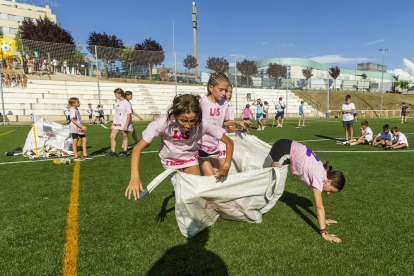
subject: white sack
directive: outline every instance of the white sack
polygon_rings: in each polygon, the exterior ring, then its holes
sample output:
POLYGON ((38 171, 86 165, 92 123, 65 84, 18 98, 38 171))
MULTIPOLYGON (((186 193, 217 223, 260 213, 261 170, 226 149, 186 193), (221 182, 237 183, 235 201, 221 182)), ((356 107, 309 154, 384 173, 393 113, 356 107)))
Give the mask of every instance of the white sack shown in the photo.
MULTIPOLYGON (((73 155, 72 148, 72 139, 69 132, 69 126, 61 124, 41 118, 35 123, 36 139, 39 157, 60 156, 66 156, 73 155)), ((31 128, 26 140, 23 150, 23 155, 32 158, 36 156, 35 148, 35 144, 33 132, 33 128, 31 128)))
POLYGON ((230 173, 224 182, 216 180, 215 176, 203 176, 191 175, 175 170, 167 170, 155 178, 147 187, 140 197, 143 198, 168 176, 172 177, 171 181, 175 188, 175 195, 176 199, 175 212, 178 225, 182 234, 190 238, 214 223, 219 216, 224 219, 255 223, 262 223, 262 214, 268 211, 272 208, 283 193, 287 172, 287 166, 280 168, 270 168, 270 159, 268 155, 271 147, 256 137, 241 133, 232 133, 228 135, 234 140, 235 148, 230 173))

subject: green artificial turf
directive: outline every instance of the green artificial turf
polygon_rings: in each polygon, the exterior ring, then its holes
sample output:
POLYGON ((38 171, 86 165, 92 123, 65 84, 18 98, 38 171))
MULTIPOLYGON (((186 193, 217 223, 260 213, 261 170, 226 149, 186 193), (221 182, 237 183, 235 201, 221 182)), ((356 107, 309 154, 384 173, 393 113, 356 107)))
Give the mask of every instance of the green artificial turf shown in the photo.
MULTIPOLYGON (((329 160, 334 170, 340 170, 345 174, 347 181, 342 193, 323 196, 327 218, 337 220, 339 224, 328 226, 329 232, 336 234, 344 241, 340 244, 332 244, 319 237, 312 191, 289 172, 284 195, 274 208, 265 215, 261 224, 250 224, 219 219, 216 223, 190 240, 181 235, 175 218, 173 188, 167 179, 144 200, 129 201, 123 196, 130 179, 130 157, 105 158, 101 157, 81 162, 78 209, 79 233, 77 265, 77 275, 318 275, 412 275, 414 259, 414 223, 413 152, 386 151, 368 146, 346 147, 334 144, 334 138, 344 137, 341 120, 306 120, 307 127, 297 128, 297 120, 286 120, 282 129, 268 127, 262 132, 251 129, 252 134, 269 143, 284 138, 300 141, 315 152, 322 161, 329 160), (163 204, 169 212, 162 215, 163 204)), ((23 146, 31 126, 0 126, 0 258, 0 275, 61 275, 67 216, 74 165, 56 165, 52 161, 9 164, 3 163, 29 160, 21 156, 7 157, 2 153, 23 146)), ((157 152, 160 142, 158 137, 142 156, 140 169, 142 182, 146 185, 163 170, 157 152)), ((109 152, 109 130, 98 125, 88 126, 88 154, 101 155, 109 152)), ((372 119, 368 121, 376 136, 385 123, 398 126, 405 133, 411 146, 408 150, 414 148, 414 126, 412 120, 407 124, 400 124, 398 119, 372 119)), ((135 123, 138 136, 148 123, 135 123)), ((355 123, 355 133, 359 135, 359 123, 355 123)), ((120 149, 121 138, 119 134, 118 153, 120 149)))

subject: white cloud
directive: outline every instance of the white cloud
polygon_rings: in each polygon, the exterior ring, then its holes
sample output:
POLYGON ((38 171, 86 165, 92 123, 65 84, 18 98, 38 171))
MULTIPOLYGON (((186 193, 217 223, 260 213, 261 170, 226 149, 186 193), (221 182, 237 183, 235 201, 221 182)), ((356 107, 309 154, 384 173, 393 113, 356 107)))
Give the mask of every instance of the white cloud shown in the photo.
MULTIPOLYGON (((347 58, 343 57, 340 55, 327 55, 323 56, 319 56, 310 58, 312 60, 321 63, 325 64, 336 63, 355 63, 355 58, 347 58)), ((358 59, 357 57, 357 62, 369 62, 377 60, 375 59, 363 58, 359 57, 358 59)))
POLYGON ((404 65, 403 69, 399 68, 397 68, 393 70, 389 70, 386 72, 392 73, 400 78, 398 79, 401 80, 410 80, 414 82, 414 62, 411 61, 405 58, 403 60, 403 65, 404 65))
POLYGON ((405 58, 403 59, 403 63, 405 67, 405 69, 413 75, 414 75, 414 62, 411 61, 405 58))
POLYGON ((378 43, 383 42, 386 40, 384 39, 379 39, 381 40, 377 40, 366 43, 366 45, 370 45, 378 43))
POLYGON ((262 45, 268 45, 270 43, 266 42, 262 42, 262 45))

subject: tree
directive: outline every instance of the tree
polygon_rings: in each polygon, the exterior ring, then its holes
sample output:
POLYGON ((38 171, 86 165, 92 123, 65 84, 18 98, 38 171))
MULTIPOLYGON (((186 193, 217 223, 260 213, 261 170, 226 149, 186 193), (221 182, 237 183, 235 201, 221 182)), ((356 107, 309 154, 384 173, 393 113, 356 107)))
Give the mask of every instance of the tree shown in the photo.
POLYGON ((329 75, 333 78, 335 83, 334 90, 335 91, 337 90, 336 85, 336 79, 339 77, 340 73, 340 68, 337 66, 329 68, 329 75))
MULTIPOLYGON (((184 67, 188 69, 188 71, 197 67, 198 66, 197 61, 197 60, 194 56, 190 55, 186 55, 188 56, 183 60, 184 67)), ((187 83, 189 82, 189 78, 187 78, 187 83)))
POLYGON ((0 30, 0 39, 3 38, 3 32, 1 27, 0 30))
POLYGON ((117 38, 115 35, 109 35, 105 32, 101 33, 91 32, 88 38, 86 43, 88 44, 87 48, 90 53, 96 58, 95 45, 97 52, 98 58, 102 58, 104 62, 105 77, 108 79, 109 78, 108 71, 108 61, 114 61, 120 58, 119 57, 120 51, 124 48, 124 44, 122 40, 117 38))
MULTIPOLYGON (((281 77, 286 75, 287 74, 287 70, 286 66, 283 66, 276 63, 270 63, 266 71, 266 74, 273 78, 277 80, 278 79, 281 77)), ((279 87, 280 85, 280 79, 279 81, 279 87)))
POLYGON ((361 77, 363 80, 363 91, 362 89, 363 93, 366 88, 365 87, 365 81, 367 78, 367 76, 364 72, 361 76, 361 77))
POLYGON ((126 46, 125 48, 120 51, 119 59, 123 62, 124 68, 124 69, 128 69, 130 76, 132 73, 132 67, 134 63, 132 57, 134 50, 131 46, 126 46))
POLYGON ((214 71, 218 73, 223 73, 229 70, 229 62, 223 57, 220 58, 216 57, 209 57, 207 60, 206 64, 206 68, 214 71))
POLYGON ((247 85, 249 85, 249 80, 250 76, 252 76, 258 74, 258 70, 255 61, 250 61, 245 59, 241 62, 237 62, 237 68, 247 79, 247 85))
POLYGON ((133 60, 137 62, 142 65, 148 65, 150 77, 150 81, 152 81, 152 67, 159 64, 163 62, 165 58, 165 54, 161 45, 156 41, 150 38, 145 40, 141 43, 137 43, 135 46, 135 50, 133 54, 133 60))
POLYGON ((395 75, 393 77, 395 81, 394 84, 394 91, 395 91, 397 86, 399 85, 398 80, 399 80, 399 76, 395 75))
MULTIPOLYGON (((307 84, 306 91, 308 88, 308 80, 314 75, 312 74, 313 68, 311 67, 309 67, 305 69, 302 69, 302 73, 303 75, 306 79, 307 84)), ((328 84, 329 86, 329 81, 328 84)))

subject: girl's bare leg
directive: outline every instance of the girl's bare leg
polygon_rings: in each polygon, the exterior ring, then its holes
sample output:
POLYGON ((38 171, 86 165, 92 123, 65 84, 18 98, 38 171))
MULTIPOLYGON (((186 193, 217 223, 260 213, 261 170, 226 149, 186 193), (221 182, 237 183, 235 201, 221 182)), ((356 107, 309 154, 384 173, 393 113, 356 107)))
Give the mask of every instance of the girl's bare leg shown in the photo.
POLYGON ((184 173, 195 175, 200 175, 200 169, 199 165, 195 165, 195 166, 188 167, 184 169, 183 170, 184 173))
POLYGON ((215 175, 215 173, 212 165, 209 158, 205 158, 201 157, 201 159, 199 156, 199 163, 202 170, 205 176, 208 176, 215 175))
POLYGON ((111 146, 111 150, 112 152, 116 152, 116 138, 118 134, 119 130, 116 129, 112 129, 111 132, 110 136, 111 146))
POLYGON ((128 149, 128 131, 122 131, 123 136, 123 140, 122 147, 124 151, 127 151, 128 149))

